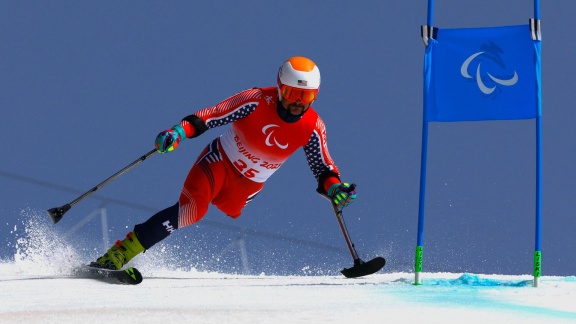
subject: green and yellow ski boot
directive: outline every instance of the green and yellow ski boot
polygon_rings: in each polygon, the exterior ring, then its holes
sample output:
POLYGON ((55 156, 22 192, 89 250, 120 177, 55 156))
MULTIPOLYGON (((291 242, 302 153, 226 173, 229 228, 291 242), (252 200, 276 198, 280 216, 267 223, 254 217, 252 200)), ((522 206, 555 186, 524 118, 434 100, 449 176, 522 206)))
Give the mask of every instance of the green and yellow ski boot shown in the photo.
POLYGON ((139 241, 135 233, 133 232, 129 232, 124 240, 119 240, 101 257, 96 260, 96 262, 91 262, 89 266, 114 270, 119 270, 134 257, 145 250, 139 241))

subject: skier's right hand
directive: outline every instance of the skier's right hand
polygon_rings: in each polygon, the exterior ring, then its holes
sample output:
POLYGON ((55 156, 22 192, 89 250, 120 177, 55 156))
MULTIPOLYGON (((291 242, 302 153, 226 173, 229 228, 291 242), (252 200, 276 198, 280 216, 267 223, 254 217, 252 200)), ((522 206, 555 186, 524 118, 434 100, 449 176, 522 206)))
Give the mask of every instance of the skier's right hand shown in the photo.
POLYGON ((157 136, 155 142, 155 146, 156 150, 160 153, 166 153, 171 151, 177 148, 180 141, 186 138, 186 134, 184 130, 181 125, 176 125, 171 128, 167 130, 160 132, 157 136))

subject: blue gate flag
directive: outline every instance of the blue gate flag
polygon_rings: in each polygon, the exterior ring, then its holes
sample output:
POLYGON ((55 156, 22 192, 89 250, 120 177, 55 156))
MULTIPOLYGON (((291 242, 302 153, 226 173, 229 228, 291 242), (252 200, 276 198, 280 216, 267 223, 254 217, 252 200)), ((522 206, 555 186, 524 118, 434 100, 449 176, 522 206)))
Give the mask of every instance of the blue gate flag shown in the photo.
POLYGON ((424 65, 424 83, 425 121, 441 121, 445 122, 462 121, 533 119, 539 116, 538 100, 540 95, 539 74, 540 55, 534 40, 532 39, 529 25, 481 28, 438 29, 436 39, 431 39, 426 49, 424 65))

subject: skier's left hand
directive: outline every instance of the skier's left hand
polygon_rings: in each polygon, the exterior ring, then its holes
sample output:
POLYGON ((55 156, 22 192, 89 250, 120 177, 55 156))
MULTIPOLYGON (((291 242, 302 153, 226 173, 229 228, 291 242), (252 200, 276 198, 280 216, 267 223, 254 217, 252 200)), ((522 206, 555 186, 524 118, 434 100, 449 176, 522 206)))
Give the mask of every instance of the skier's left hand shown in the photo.
POLYGON ((339 183, 340 184, 335 184, 331 186, 328 190, 328 195, 332 201, 337 207, 342 208, 352 203, 355 199, 357 195, 355 189, 355 184, 339 183))

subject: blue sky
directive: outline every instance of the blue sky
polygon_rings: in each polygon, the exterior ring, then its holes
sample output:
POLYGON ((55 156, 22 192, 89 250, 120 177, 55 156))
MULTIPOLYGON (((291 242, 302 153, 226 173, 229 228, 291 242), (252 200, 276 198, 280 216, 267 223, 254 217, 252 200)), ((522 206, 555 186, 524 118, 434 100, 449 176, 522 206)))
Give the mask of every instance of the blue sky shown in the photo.
MULTIPOLYGON (((314 106, 327 124, 330 152, 340 168, 343 180, 357 183, 359 199, 344 212, 350 233, 362 257, 386 256, 389 269, 411 271, 416 243, 422 114, 422 63, 424 50, 418 28, 426 22, 426 1, 364 1, 361 5, 347 1, 278 3, 266 1, 223 2, 155 1, 0 1, 0 105, 2 113, 0 170, 1 254, 12 254, 15 224, 21 224, 31 213, 66 204, 151 149, 155 135, 194 111, 218 102, 248 87, 274 85, 278 66, 289 56, 302 55, 315 59, 322 73, 322 90, 314 106), (78 190, 74 192, 60 190, 62 186, 78 190)), ((514 274, 531 273, 534 245, 535 121, 440 123, 430 124, 424 265, 429 270, 514 274)), ((217 254, 244 234, 255 269, 282 255, 281 266, 297 268, 313 259, 337 268, 351 262, 329 204, 315 193, 316 184, 301 152, 297 152, 267 183, 265 189, 238 220, 230 220, 214 208, 206 215, 206 223, 179 231, 173 242, 190 254, 217 254), (322 248, 303 245, 299 241, 318 243, 322 248), (271 238, 268 234, 292 240, 271 238)), ((576 4, 543 2, 541 9, 543 32, 543 143, 544 147, 543 210, 543 274, 573 275, 576 261, 569 248, 575 245, 575 153, 569 142, 576 131, 571 124, 576 93, 567 77, 574 75, 576 46, 567 38, 576 4)), ((176 201, 185 175, 202 148, 225 129, 214 129, 193 140, 186 140, 174 153, 154 156, 98 192, 99 199, 88 199, 75 206, 56 227, 65 232, 105 202, 111 239, 120 238, 137 223, 176 201), (136 208, 120 205, 117 201, 132 203, 136 208)), ((532 1, 486 1, 479 2, 439 1, 435 9, 434 24, 440 28, 512 25, 525 24, 533 15, 532 1)), ((93 222, 75 233, 90 255, 101 253, 99 222, 93 222)), ((227 260, 239 258, 232 253, 227 260)))

